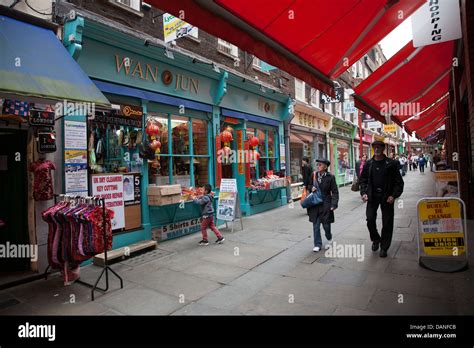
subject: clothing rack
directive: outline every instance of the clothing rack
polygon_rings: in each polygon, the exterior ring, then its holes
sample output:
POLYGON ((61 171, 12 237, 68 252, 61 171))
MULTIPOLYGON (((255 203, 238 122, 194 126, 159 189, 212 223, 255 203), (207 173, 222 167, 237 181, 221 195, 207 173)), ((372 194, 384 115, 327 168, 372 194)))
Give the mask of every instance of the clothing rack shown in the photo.
MULTIPOLYGON (((76 282, 91 288, 91 296, 93 302, 95 298, 94 295, 95 290, 100 290, 98 291, 104 292, 108 291, 109 287, 109 280, 108 271, 112 272, 120 281, 120 288, 123 288, 123 279, 112 269, 108 266, 107 249, 106 217, 106 212, 105 199, 95 196, 74 196, 62 194, 54 194, 54 201, 56 205, 59 197, 61 199, 65 198, 69 201, 87 202, 91 203, 94 202, 102 208, 102 215, 103 219, 102 223, 103 227, 104 249, 104 262, 102 271, 97 279, 94 284, 90 284, 79 279, 76 282), (106 285, 105 288, 98 287, 98 284, 105 272, 106 285)), ((48 271, 50 268, 49 264, 44 274, 46 280, 48 275, 48 271)))

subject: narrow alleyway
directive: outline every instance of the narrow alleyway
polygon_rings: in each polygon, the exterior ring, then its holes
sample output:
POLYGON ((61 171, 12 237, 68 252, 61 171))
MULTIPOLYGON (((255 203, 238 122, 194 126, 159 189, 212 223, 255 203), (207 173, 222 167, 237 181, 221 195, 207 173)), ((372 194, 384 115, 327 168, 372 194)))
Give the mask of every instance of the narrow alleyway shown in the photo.
MULTIPOLYGON (((469 241, 471 268, 467 271, 451 274, 433 272, 419 267, 417 257, 417 237, 416 203, 421 197, 433 195, 433 175, 428 171, 424 174, 409 171, 405 177, 405 191, 395 211, 395 226, 393 242, 386 259, 371 251, 371 244, 365 224, 365 207, 358 193, 351 192, 349 187, 340 188, 340 206, 336 213, 336 223, 332 225, 336 243, 364 244, 365 249, 363 262, 353 258, 327 258, 322 250, 315 254, 312 250, 312 227, 303 209, 297 203, 244 219, 244 231, 224 232, 226 240, 223 245, 198 246, 199 235, 195 234, 159 244, 157 250, 111 265, 124 279, 124 289, 120 289, 116 280, 111 278, 111 290, 105 294, 98 293, 94 302, 90 301, 90 290, 78 283, 64 288, 58 275, 52 276, 48 281, 41 280, 0 292, 0 315, 50 315, 54 314, 75 315, 240 315, 361 315, 365 314, 400 315, 437 315, 474 314, 474 278, 472 250, 474 238, 469 241)), ((82 269, 84 280, 93 281, 101 269, 95 266, 87 266, 82 269)), ((468 226, 472 232, 474 226, 471 222, 468 226)))

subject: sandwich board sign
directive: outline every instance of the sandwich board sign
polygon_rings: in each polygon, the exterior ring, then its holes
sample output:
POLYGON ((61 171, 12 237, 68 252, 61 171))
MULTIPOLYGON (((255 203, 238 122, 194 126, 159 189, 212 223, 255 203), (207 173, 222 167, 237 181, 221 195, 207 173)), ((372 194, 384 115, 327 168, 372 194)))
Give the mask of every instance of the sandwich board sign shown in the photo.
POLYGON ((424 198, 418 201, 417 205, 418 225, 418 256, 420 265, 431 270, 442 272, 453 272, 465 269, 468 265, 466 212, 464 203, 461 199, 453 197, 446 198, 436 197, 431 198, 424 198))
MULTIPOLYGON (((243 229, 242 219, 240 209, 240 205, 237 188, 237 179, 221 179, 220 190, 218 199, 217 210, 217 219, 225 221, 227 227, 227 221, 231 221, 234 222, 236 218, 240 218, 241 222, 241 228, 243 229)), ((232 225, 232 232, 233 230, 233 223, 232 225)))

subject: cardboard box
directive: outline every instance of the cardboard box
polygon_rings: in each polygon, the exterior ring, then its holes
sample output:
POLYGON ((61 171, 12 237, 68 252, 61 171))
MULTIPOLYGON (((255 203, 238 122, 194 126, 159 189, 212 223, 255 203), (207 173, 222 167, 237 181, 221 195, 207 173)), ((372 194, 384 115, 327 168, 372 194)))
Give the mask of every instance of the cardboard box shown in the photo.
POLYGON ((129 206, 125 206, 125 229, 128 230, 133 229, 140 228, 142 224, 141 217, 141 205, 131 205, 129 206))
POLYGON ((148 188, 148 196, 163 196, 180 195, 182 190, 181 185, 177 184, 178 185, 164 185, 160 186, 154 185, 149 185, 148 188))
POLYGON ((154 196, 148 196, 148 204, 152 206, 157 206, 173 204, 179 203, 182 199, 180 193, 179 195, 161 196, 156 195, 154 196))

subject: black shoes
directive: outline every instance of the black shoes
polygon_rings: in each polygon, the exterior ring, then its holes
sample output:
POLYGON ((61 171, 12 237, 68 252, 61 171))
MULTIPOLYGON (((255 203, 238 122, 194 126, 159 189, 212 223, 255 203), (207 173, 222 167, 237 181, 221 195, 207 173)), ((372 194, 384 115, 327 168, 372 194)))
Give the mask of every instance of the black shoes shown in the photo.
POLYGON ((384 258, 387 257, 387 251, 383 249, 381 249, 380 252, 380 257, 384 258))
POLYGON ((206 240, 202 240, 198 243, 200 244, 198 245, 205 246, 209 245, 209 242, 206 240))
POLYGON ((223 237, 219 238, 214 242, 217 244, 222 244, 222 242, 226 239, 223 237))
POLYGON ((379 246, 380 242, 376 241, 374 241, 372 245, 372 251, 374 251, 374 252, 378 250, 379 248, 379 246))

